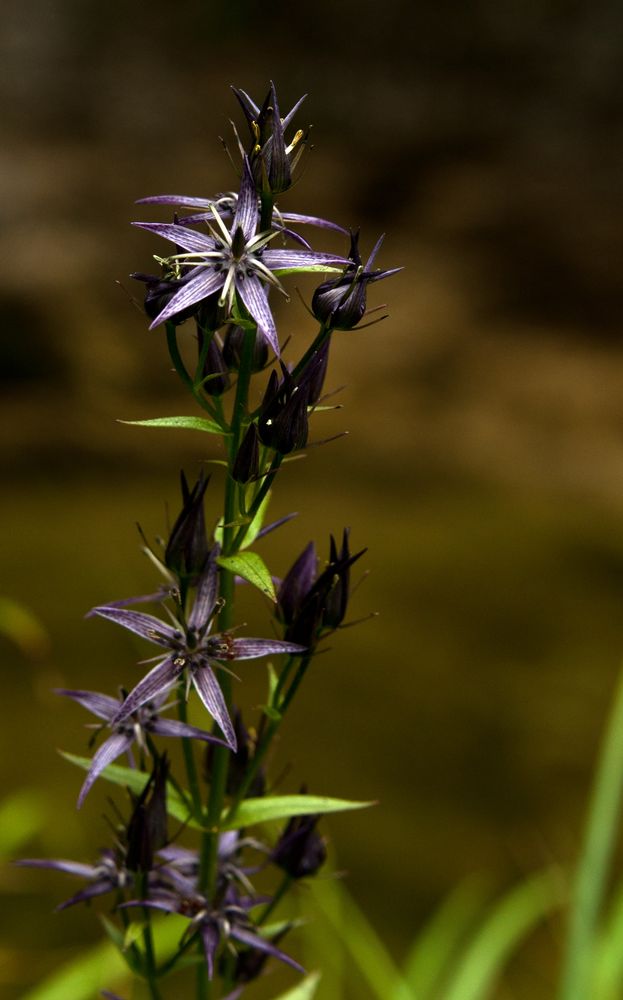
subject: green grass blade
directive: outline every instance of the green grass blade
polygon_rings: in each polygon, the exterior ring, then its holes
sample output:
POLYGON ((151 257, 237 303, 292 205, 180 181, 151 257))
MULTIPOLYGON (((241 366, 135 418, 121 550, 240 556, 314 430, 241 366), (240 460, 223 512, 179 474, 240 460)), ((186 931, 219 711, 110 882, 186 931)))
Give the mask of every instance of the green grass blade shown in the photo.
MULTIPOLYGON (((117 987, 128 980, 128 970, 124 960, 111 941, 107 940, 83 953, 77 958, 64 965, 43 982, 25 995, 21 1000, 94 1000, 102 989, 117 987)), ((165 960, 174 953, 187 922, 181 919, 166 917, 152 922, 155 949, 160 961, 165 960)))
POLYGON ((589 995, 592 970, 598 936, 598 925, 618 837, 623 791, 623 671, 621 671, 610 718, 606 727, 593 787, 582 849, 574 881, 567 938, 560 985, 560 1000, 585 1000, 589 995))
POLYGON ((316 992, 320 979, 320 974, 316 972, 306 977, 301 983, 286 992, 279 995, 275 1000, 312 1000, 316 992))
MULTIPOLYGON (((489 914, 476 932, 461 959, 458 966, 443 994, 444 1000, 484 1000, 490 996, 506 962, 516 949, 522 938, 534 928, 540 920, 562 905, 564 899, 562 883, 559 870, 549 869, 530 877, 509 892, 489 910, 489 914)), ((584 994, 584 1000, 588 1000, 588 994, 584 994)))
POLYGON ((317 908, 330 925, 332 933, 340 939, 374 994, 380 1000, 388 1000, 403 983, 400 971, 378 935, 342 884, 336 880, 315 883, 313 890, 314 902, 317 908))
POLYGON ((452 967, 452 963, 483 910, 490 895, 490 881, 481 876, 473 876, 460 884, 448 895, 416 938, 404 964, 404 976, 407 986, 399 987, 393 1000, 426 1000, 441 996, 441 983, 452 967))
POLYGON ((619 1000, 623 992, 623 949, 621 945, 623 938, 623 884, 620 884, 610 907, 607 923, 602 932, 596 951, 593 966, 592 991, 591 996, 598 1000, 619 1000))

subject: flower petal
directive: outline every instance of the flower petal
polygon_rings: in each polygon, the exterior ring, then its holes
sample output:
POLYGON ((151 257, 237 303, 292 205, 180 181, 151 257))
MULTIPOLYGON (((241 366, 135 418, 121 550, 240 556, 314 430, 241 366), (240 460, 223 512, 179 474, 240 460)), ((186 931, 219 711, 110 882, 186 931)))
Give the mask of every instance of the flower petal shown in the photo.
POLYGON ((198 584, 195 600, 188 619, 189 628, 200 632, 205 630, 213 614, 218 594, 218 572, 216 560, 220 552, 220 547, 215 544, 210 553, 198 584))
POLYGON ((56 911, 59 912, 71 906, 111 891, 114 887, 110 879, 106 877, 99 880, 86 887, 67 900, 66 900, 56 907, 56 911))
POLYGON ((140 612, 133 611, 108 605, 92 608, 87 617, 97 615, 112 621, 122 626, 140 636, 154 643, 168 648, 181 634, 176 630, 156 617, 140 612))
POLYGON ((214 199, 176 195, 162 195, 158 196, 150 196, 139 199, 134 203, 139 204, 168 204, 177 205, 181 207, 209 209, 214 202, 214 199))
POLYGON ((81 808, 87 794, 103 770, 119 756, 128 750, 134 741, 134 736, 126 733, 113 733, 98 749, 93 757, 91 765, 78 797, 77 808, 81 808))
POLYGON ((304 973, 304 969, 301 965, 272 943, 252 931, 233 924, 230 931, 230 936, 254 949, 261 951, 279 959, 299 972, 304 973))
POLYGON ((138 708, 145 703, 154 699, 170 689, 177 679, 185 664, 177 665, 174 657, 169 657, 155 666, 136 686, 129 694, 111 723, 114 726, 125 720, 138 708))
POLYGON ((205 954, 209 980, 212 980, 214 969, 214 960, 217 948, 220 942, 220 936, 217 925, 212 922, 206 922, 201 925, 201 936, 205 954))
POLYGON ((232 639, 233 654, 232 658, 239 660, 250 659, 272 654, 289 653, 298 654, 306 652, 306 647, 294 643, 275 640, 252 638, 232 639))
POLYGON ((352 265, 349 260, 339 255, 310 250, 288 249, 267 249, 263 251, 262 262, 272 270, 293 269, 304 271, 347 266, 352 265))
POLYGON ((260 331, 277 357, 280 355, 278 338, 272 313, 268 304, 267 295, 260 280, 253 275, 249 275, 242 281, 238 275, 236 279, 236 290, 252 317, 256 322, 260 331))
POLYGON ((150 323, 150 329, 154 328, 181 311, 201 301, 219 289, 224 284, 226 272, 219 272, 208 266, 202 266, 194 269, 179 291, 172 296, 164 310, 150 323))
POLYGON ((95 866, 64 859, 20 859, 12 863, 16 866, 56 870, 75 876, 89 879, 93 878, 97 870, 95 866))
POLYGON ((54 689, 54 693, 59 695, 66 696, 77 702, 100 718, 109 721, 117 712, 121 704, 121 700, 96 692, 80 690, 54 689))
POLYGON ((213 238, 208 235, 175 223, 154 223, 132 222, 134 226, 157 234, 181 247, 185 250, 198 253, 211 252, 215 250, 215 243, 213 238))
POLYGON ((232 234, 240 227, 247 243, 252 239, 256 232, 258 217, 258 203, 254 180, 250 168, 248 159, 245 155, 243 162, 243 169, 242 180, 231 230, 232 234))
POLYGON ((313 225, 320 228, 330 229, 349 236, 350 230, 333 221, 322 218, 304 214, 287 212, 279 212, 279 218, 286 222, 291 222, 296 223, 313 225))
POLYGON ((163 736, 167 736, 175 738, 193 738, 225 746, 227 745, 224 741, 194 726, 183 723, 180 720, 157 718, 149 727, 153 732, 163 736))
POLYGON ((193 665, 191 676, 194 686, 201 700, 208 711, 218 724, 224 736, 228 746, 235 752, 237 748, 237 741, 233 725, 231 721, 223 694, 214 673, 209 665, 207 659, 193 665))

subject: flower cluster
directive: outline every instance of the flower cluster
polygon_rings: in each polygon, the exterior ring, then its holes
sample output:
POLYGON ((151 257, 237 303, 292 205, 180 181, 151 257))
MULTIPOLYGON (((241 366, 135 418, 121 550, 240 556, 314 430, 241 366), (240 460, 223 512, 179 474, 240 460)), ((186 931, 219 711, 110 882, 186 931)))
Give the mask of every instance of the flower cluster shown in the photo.
POLYGON ((88 615, 112 622, 158 650, 139 680, 114 694, 67 686, 57 692, 92 713, 91 758, 73 758, 87 772, 78 795, 78 808, 100 778, 127 787, 131 801, 129 818, 114 825, 114 840, 91 865, 67 860, 26 859, 22 865, 57 870, 82 878, 86 884, 59 908, 109 895, 118 927, 111 934, 134 974, 146 982, 151 1000, 161 1000, 160 979, 185 964, 179 960, 194 949, 198 1000, 212 996, 206 982, 217 977, 228 1000, 236 1000, 272 957, 301 972, 301 965, 280 948, 290 920, 271 926, 265 922, 294 881, 312 877, 326 860, 326 841, 318 832, 319 812, 345 807, 343 800, 274 793, 270 780, 269 751, 323 637, 342 627, 351 594, 350 570, 366 549, 351 553, 347 528, 339 543, 331 536, 327 563, 321 566, 311 541, 280 582, 269 569, 255 544, 295 515, 265 525, 266 510, 281 467, 307 446, 312 417, 321 406, 333 332, 355 330, 366 314, 368 287, 400 269, 374 269, 381 238, 363 265, 357 233, 320 217, 281 210, 275 200, 289 190, 309 133, 304 128, 287 135, 301 100, 282 119, 274 85, 258 105, 242 90, 234 89, 250 137, 247 143, 234 131, 240 166, 239 190, 208 198, 164 195, 142 199, 142 204, 174 207, 172 221, 134 224, 174 245, 173 253, 157 258, 159 274, 134 273, 145 286, 145 310, 153 327, 164 325, 171 362, 201 414, 137 422, 197 430, 221 437, 225 469, 222 507, 208 520, 205 508, 210 480, 202 470, 194 482, 181 473, 181 507, 164 539, 152 547, 143 534, 144 550, 163 578, 154 593, 97 605, 88 615), (310 313, 320 322, 317 335, 296 361, 287 361, 268 297, 271 290, 287 294, 280 279, 301 272, 321 272, 325 278, 312 297, 310 313), (267 700, 245 726, 232 671, 245 661, 269 657, 267 700), (236 591, 243 584, 254 586, 273 607, 271 637, 248 637, 235 619, 236 591), (185 918, 185 927, 174 955, 162 959, 155 953, 150 914, 153 909, 185 918), (313 248, 298 230, 304 225, 351 241, 347 255, 313 248), (282 880, 271 893, 258 895, 250 879, 258 873, 265 884, 270 871, 282 880), (180 347, 181 326, 191 320, 196 363, 189 367, 190 346, 180 347), (161 737, 185 766, 181 778, 160 747, 161 737), (200 835, 197 849, 174 842, 181 832, 200 835), (267 839, 262 823, 279 820, 282 833, 267 839), (135 933, 128 930, 138 908, 141 921, 135 933), (170 815, 176 818, 177 833, 170 837, 170 815), (132 605, 154 605, 150 612, 132 605))

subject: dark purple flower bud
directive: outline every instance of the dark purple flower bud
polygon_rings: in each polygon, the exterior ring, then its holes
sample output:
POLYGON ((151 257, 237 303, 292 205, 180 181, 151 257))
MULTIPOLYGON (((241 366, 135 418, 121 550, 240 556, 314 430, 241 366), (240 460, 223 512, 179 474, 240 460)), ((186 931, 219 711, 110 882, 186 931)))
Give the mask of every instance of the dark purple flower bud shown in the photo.
POLYGON ((310 360, 304 371, 308 392, 308 405, 312 406, 316 404, 321 396, 328 367, 330 342, 330 335, 315 353, 310 360))
POLYGON ((291 625, 297 618, 304 600, 311 588, 315 579, 317 567, 317 556, 314 542, 311 541, 295 562, 284 578, 279 589, 277 609, 280 619, 287 625, 291 625))
POLYGON ((330 541, 330 562, 314 582, 315 551, 311 545, 303 552, 284 579, 278 595, 278 618, 286 624, 285 639, 312 648, 324 630, 335 630, 343 621, 347 608, 350 590, 350 567, 367 550, 363 549, 352 556, 349 550, 349 531, 345 528, 340 553, 332 535, 330 541))
POLYGON ((326 845, 324 839, 316 832, 315 828, 319 817, 315 814, 290 818, 271 855, 271 860, 294 879, 298 879, 314 875, 326 860, 326 845))
POLYGON ((296 381, 282 363, 282 380, 278 378, 276 371, 272 371, 261 407, 258 423, 259 437, 263 443, 283 455, 302 448, 306 445, 308 434, 308 387, 302 378, 296 381))
POLYGON ((199 355, 204 357, 201 375, 203 392, 211 396, 220 396, 229 388, 230 382, 228 368, 224 360, 221 346, 216 333, 211 334, 206 349, 205 344, 206 335, 198 322, 197 325, 197 332, 199 355))
POLYGON ((183 507, 174 524, 166 547, 164 560, 167 567, 179 575, 194 578, 201 573, 205 565, 210 549, 207 538, 204 511, 204 495, 210 479, 201 474, 190 491, 185 475, 182 471, 180 475, 183 501, 183 507))
MULTIPOLYGON (((223 347, 223 359, 230 370, 239 370, 245 334, 244 329, 236 325, 230 325, 225 335, 223 347)), ((256 335, 255 339, 252 366, 253 373, 260 371, 267 365, 269 351, 267 342, 264 338, 256 335)))
POLYGON ((285 130, 304 99, 300 99, 285 118, 281 118, 274 84, 271 82, 270 88, 262 106, 258 107, 244 91, 232 88, 242 108, 251 136, 249 160, 258 193, 270 193, 274 196, 286 191, 292 184, 292 172, 299 160, 310 131, 298 130, 290 143, 286 145, 285 130))
POLYGON ((365 314, 367 285, 397 272, 402 268, 370 270, 382 242, 383 236, 376 243, 365 265, 362 265, 358 247, 359 231, 352 231, 349 258, 352 263, 345 271, 342 277, 323 282, 316 290, 312 299, 312 310, 316 318, 328 328, 342 330, 350 330, 356 327, 365 314))
MULTIPOLYGON (((164 310, 171 300, 183 287, 186 282, 186 278, 169 279, 147 274, 140 272, 135 272, 130 275, 133 279, 143 282, 145 286, 144 308, 146 314, 150 320, 154 319, 164 310)), ((176 326, 181 324, 197 313, 197 305, 192 305, 186 309, 179 312, 171 320, 176 326)))
POLYGON ((231 474, 234 481, 244 484, 257 477, 259 469, 259 441, 256 423, 251 423, 240 445, 233 465, 231 474))
POLYGON ((136 800, 126 831, 126 866, 129 871, 137 871, 150 872, 153 866, 154 854, 167 843, 167 827, 166 786, 168 770, 167 757, 164 755, 155 761, 153 772, 141 794, 136 800))
POLYGON ((350 567, 352 563, 349 548, 349 529, 344 529, 341 550, 339 554, 333 535, 330 540, 330 567, 332 571, 331 583, 326 593, 322 624, 325 628, 336 629, 344 619, 348 603, 350 586, 350 567))

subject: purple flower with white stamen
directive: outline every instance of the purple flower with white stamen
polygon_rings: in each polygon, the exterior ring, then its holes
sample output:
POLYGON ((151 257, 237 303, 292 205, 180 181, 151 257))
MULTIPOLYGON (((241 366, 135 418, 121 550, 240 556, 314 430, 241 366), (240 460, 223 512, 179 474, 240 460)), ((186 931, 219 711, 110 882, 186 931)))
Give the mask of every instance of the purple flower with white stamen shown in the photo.
POLYGON ((120 853, 111 849, 103 849, 100 853, 99 861, 94 865, 77 862, 65 859, 21 859, 15 862, 16 866, 55 870, 87 880, 87 886, 57 907, 59 911, 77 903, 86 901, 114 890, 124 889, 133 883, 133 875, 127 869, 120 853))
POLYGON ((124 701, 96 692, 77 690, 56 689, 56 693, 71 698, 106 722, 112 730, 112 734, 103 742, 94 755, 91 765, 79 794, 77 808, 81 807, 92 786, 106 767, 124 753, 128 753, 132 765, 131 749, 135 742, 143 752, 147 750, 146 738, 148 733, 176 738, 193 738, 226 746, 223 741, 200 729, 177 720, 161 718, 158 714, 166 692, 140 706, 129 716, 118 722, 112 723, 120 714, 124 701))
POLYGON ((303 647, 295 643, 255 638, 236 638, 228 632, 210 635, 213 620, 222 605, 217 596, 218 582, 216 559, 220 550, 216 545, 210 554, 205 568, 199 580, 194 604, 186 622, 167 623, 153 616, 119 607, 113 604, 94 608, 90 613, 112 620, 138 635, 165 649, 167 653, 131 691, 110 723, 114 727, 128 719, 142 706, 169 691, 185 673, 188 688, 192 684, 209 713, 218 724, 229 747, 235 751, 237 747, 236 736, 220 686, 212 668, 222 666, 223 661, 246 660, 273 654, 303 652, 303 647))
POLYGON ((214 208, 212 224, 208 223, 209 235, 176 223, 133 223, 174 242, 182 251, 160 261, 168 271, 175 270, 185 279, 182 287, 172 295, 165 307, 152 322, 151 329, 219 291, 219 304, 231 318, 234 314, 234 305, 238 299, 250 315, 275 354, 279 356, 279 345, 274 321, 268 302, 265 286, 270 285, 285 293, 276 275, 291 272, 322 271, 337 271, 349 262, 341 256, 304 249, 271 249, 266 246, 277 234, 272 231, 257 234, 258 206, 254 182, 248 161, 245 157, 241 187, 231 227, 227 229, 219 212, 214 208))

